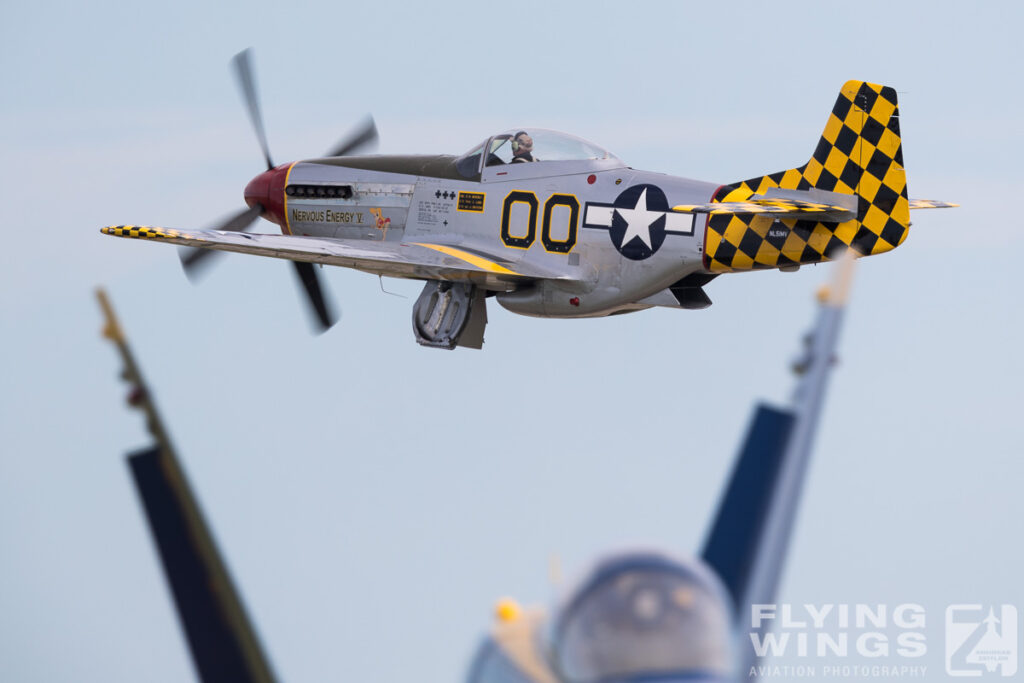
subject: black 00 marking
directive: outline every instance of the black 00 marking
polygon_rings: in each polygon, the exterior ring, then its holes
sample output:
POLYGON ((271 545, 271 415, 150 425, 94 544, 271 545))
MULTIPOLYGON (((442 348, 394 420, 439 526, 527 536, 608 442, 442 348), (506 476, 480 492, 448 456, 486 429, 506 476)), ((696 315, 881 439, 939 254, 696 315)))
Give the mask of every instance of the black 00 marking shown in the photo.
POLYGON ((569 253, 577 242, 577 227, 579 215, 579 202, 575 196, 564 194, 553 194, 545 203, 543 218, 542 235, 542 242, 547 252, 562 253, 569 253), (555 240, 551 236, 551 221, 553 209, 557 206, 564 206, 570 209, 567 237, 564 241, 555 240))
POLYGON ((520 191, 516 190, 509 193, 504 200, 501 223, 501 237, 504 244, 509 247, 527 249, 532 245, 536 238, 536 228, 539 203, 537 198, 532 192, 520 191), (529 207, 528 231, 526 235, 521 237, 511 235, 509 226, 512 206, 516 203, 526 203, 529 207))
MULTIPOLYGON (((542 242, 546 251, 554 253, 569 253, 576 245, 580 206, 576 197, 568 194, 552 194, 545 203, 542 228, 542 242), (556 206, 566 206, 570 211, 566 240, 557 240, 551 237, 551 223, 553 211, 556 206)), ((533 244, 536 238, 537 215, 539 206, 539 201, 533 192, 514 190, 504 198, 501 225, 501 237, 504 244, 509 247, 527 249, 533 244), (510 234, 510 226, 512 206, 517 203, 524 203, 529 206, 528 229, 526 236, 514 236, 510 234)))

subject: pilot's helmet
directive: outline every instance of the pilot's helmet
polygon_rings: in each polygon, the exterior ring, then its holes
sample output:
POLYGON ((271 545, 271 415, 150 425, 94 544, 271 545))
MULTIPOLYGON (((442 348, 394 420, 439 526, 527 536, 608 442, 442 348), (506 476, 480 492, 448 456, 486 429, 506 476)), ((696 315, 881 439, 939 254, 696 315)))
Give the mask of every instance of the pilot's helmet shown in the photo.
POLYGON ((712 572, 697 562, 682 562, 657 553, 637 553, 617 556, 598 563, 558 612, 551 625, 549 648, 552 664, 560 679, 568 683, 605 683, 635 681, 725 680, 730 674, 732 665, 729 601, 722 585, 712 572))
POLYGON ((527 132, 522 130, 515 133, 511 140, 511 146, 514 154, 517 155, 521 153, 531 153, 533 149, 533 139, 527 132))

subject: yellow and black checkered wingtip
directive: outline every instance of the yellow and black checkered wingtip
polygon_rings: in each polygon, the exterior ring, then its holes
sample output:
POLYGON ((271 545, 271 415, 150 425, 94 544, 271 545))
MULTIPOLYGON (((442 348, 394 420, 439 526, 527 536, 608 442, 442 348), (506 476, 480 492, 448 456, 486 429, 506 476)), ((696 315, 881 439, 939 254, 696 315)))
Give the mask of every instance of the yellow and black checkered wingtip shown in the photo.
POLYGON ((852 219, 829 221, 827 217, 775 217, 764 213, 738 214, 708 214, 704 266, 713 272, 780 268, 825 261, 850 247, 860 256, 886 252, 900 245, 909 233, 909 205, 902 152, 896 91, 892 87, 852 80, 843 85, 813 155, 806 165, 720 187, 711 202, 728 203, 746 202, 773 189, 819 192, 856 197, 856 211, 851 211, 852 219))
POLYGON ((150 226, 122 225, 117 226, 106 226, 101 229, 101 233, 114 236, 121 237, 139 239, 151 239, 162 240, 179 238, 182 236, 180 231, 150 226))

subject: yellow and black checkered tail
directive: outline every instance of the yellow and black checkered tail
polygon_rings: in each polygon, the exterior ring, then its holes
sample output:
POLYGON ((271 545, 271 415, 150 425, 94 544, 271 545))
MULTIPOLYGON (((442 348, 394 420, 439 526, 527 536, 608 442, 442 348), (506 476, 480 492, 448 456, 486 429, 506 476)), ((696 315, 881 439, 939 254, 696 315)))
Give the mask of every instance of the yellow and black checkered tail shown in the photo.
POLYGON ((739 202, 776 190, 795 190, 834 196, 852 195, 848 206, 856 206, 855 218, 841 222, 821 222, 814 220, 777 220, 762 214, 708 214, 705 249, 705 267, 713 272, 784 268, 828 260, 851 246, 858 255, 872 255, 892 250, 906 239, 910 221, 907 187, 902 154, 896 91, 892 88, 860 81, 849 81, 843 86, 812 158, 804 166, 723 186, 713 195, 712 202, 739 202))

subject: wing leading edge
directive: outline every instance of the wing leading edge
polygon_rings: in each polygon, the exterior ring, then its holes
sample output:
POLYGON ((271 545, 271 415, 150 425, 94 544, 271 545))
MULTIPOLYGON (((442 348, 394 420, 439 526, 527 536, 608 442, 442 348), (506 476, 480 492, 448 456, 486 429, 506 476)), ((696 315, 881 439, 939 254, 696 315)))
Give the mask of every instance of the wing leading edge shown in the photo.
POLYGON ((427 242, 377 242, 284 235, 258 234, 218 231, 188 231, 146 226, 122 225, 103 227, 101 233, 119 237, 149 240, 199 248, 220 250, 304 262, 346 267, 384 276, 430 280, 471 281, 475 284, 491 288, 507 288, 540 279, 572 279, 567 276, 523 264, 510 262, 478 249, 461 244, 457 245, 427 242))

